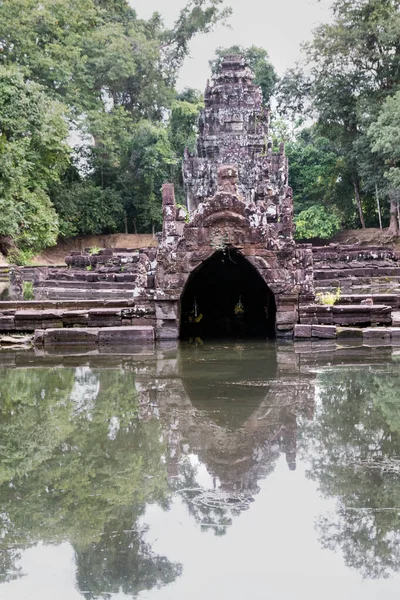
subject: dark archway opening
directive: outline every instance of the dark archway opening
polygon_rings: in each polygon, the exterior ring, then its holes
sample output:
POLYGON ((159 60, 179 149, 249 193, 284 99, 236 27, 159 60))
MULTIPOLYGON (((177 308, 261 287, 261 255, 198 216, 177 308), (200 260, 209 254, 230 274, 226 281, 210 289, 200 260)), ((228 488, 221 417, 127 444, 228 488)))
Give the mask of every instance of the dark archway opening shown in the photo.
POLYGON ((181 338, 185 339, 193 337, 208 338, 238 338, 273 337, 275 332, 275 316, 276 312, 274 296, 259 273, 244 256, 234 249, 218 251, 191 274, 181 299, 181 338))

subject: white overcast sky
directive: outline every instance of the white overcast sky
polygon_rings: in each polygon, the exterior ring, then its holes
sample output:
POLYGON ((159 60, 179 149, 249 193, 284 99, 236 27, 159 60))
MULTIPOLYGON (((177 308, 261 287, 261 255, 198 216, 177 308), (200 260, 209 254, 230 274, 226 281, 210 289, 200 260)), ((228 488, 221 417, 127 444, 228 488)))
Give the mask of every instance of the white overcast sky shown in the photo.
MULTIPOLYGON (((312 38, 312 31, 319 23, 329 21, 331 0, 260 0, 226 0, 225 4, 234 10, 229 22, 231 29, 219 25, 210 35, 196 37, 191 46, 191 57, 186 60, 179 81, 179 88, 192 87, 203 90, 209 74, 208 61, 212 58, 217 47, 228 47, 234 44, 245 46, 257 45, 266 48, 279 75, 283 74, 286 69, 292 67, 300 57, 300 44, 312 38)), ((160 12, 164 18, 166 25, 172 25, 181 8, 186 4, 187 0, 130 0, 131 5, 136 9, 139 18, 149 18, 154 11, 160 12)))

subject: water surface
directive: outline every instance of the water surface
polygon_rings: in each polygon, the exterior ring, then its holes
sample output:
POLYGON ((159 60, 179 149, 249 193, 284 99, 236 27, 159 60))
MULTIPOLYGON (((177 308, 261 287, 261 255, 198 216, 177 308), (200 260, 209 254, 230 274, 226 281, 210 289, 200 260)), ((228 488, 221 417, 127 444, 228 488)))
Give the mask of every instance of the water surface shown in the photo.
POLYGON ((273 343, 220 343, 124 354, 43 357, 28 353, 0 353, 0 598, 7 600, 81 600, 137 598, 141 600, 254 599, 397 599, 400 581, 400 382, 398 350, 389 348, 346 347, 336 352, 330 344, 277 345, 273 343))

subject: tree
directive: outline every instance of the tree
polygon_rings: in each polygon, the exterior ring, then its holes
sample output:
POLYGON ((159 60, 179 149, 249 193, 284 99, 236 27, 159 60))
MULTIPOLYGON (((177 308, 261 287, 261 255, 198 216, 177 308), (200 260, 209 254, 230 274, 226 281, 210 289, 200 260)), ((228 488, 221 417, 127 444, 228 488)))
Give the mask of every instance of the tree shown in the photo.
POLYGON ((252 46, 247 48, 237 45, 226 48, 217 48, 215 58, 210 61, 211 70, 213 74, 217 73, 222 62, 223 57, 230 54, 243 55, 249 66, 253 71, 255 75, 254 83, 260 86, 262 91, 264 103, 269 105, 277 83, 279 79, 274 68, 269 59, 268 51, 260 47, 252 46))
POLYGON ((389 189, 389 194, 391 202, 390 213, 390 225, 389 230, 394 235, 398 235, 399 229, 397 212, 398 207, 400 184, 400 90, 394 96, 387 98, 383 105, 376 121, 369 126, 368 135, 372 142, 372 150, 384 161, 385 167, 384 175, 387 180, 389 189))
POLYGON ((288 73, 281 84, 281 105, 286 104, 292 111, 300 109, 303 113, 316 119, 320 133, 340 147, 346 163, 346 176, 353 189, 353 197, 348 196, 348 204, 355 198, 361 226, 365 226, 364 208, 369 195, 375 194, 375 189, 382 181, 382 174, 368 144, 367 132, 370 125, 376 118, 382 104, 386 97, 394 94, 400 86, 399 60, 400 56, 400 4, 398 0, 357 0, 353 2, 346 0, 336 0, 333 4, 333 23, 317 27, 313 41, 305 46, 309 74, 288 73), (378 171, 376 179, 363 176, 372 170, 378 171))
POLYGON ((60 102, 50 99, 45 93, 43 87, 25 78, 22 71, 14 67, 0 67, 0 236, 11 236, 21 250, 32 253, 40 251, 44 247, 56 243, 58 232, 58 218, 49 198, 49 188, 59 181, 62 172, 69 160, 70 150, 66 142, 68 132, 65 116, 65 108, 60 102))
POLYGON ((318 454, 312 453, 308 477, 318 482, 319 489, 325 497, 337 499, 336 514, 318 520, 317 525, 323 546, 335 551, 341 550, 347 565, 357 569, 366 577, 373 578, 386 577, 400 569, 400 522, 398 512, 398 499, 400 494, 398 457, 400 450, 400 424, 398 414, 397 391, 400 382, 396 367, 386 369, 383 378, 381 368, 331 370, 318 375, 320 405, 315 420, 308 431, 304 431, 304 441, 309 440, 314 448, 318 447, 318 454))
POLYGON ((326 208, 315 205, 301 212, 295 217, 296 229, 296 239, 305 240, 314 238, 329 239, 340 230, 340 221, 336 214, 327 212, 326 208))
POLYGON ((177 95, 177 99, 173 103, 171 109, 171 113, 168 125, 171 144, 178 158, 182 158, 186 147, 193 152, 195 149, 196 139, 198 131, 198 119, 200 111, 204 105, 203 96, 196 90, 186 88, 183 92, 177 95))
POLYGON ((296 201, 295 205, 297 213, 314 205, 322 205, 330 208, 337 202, 339 189, 343 174, 344 159, 339 150, 329 139, 320 135, 316 127, 300 129, 294 139, 286 144, 286 153, 289 159, 290 171, 290 184, 293 190, 296 201))
MULTIPOLYGON (((80 144, 75 157, 65 164, 65 151, 55 148, 66 172, 60 184, 61 166, 52 168, 54 183, 51 187, 51 197, 60 214, 62 234, 120 230, 134 217, 142 231, 156 226, 160 219, 161 194, 158 185, 163 176, 154 179, 152 185, 150 170, 159 164, 144 145, 140 150, 137 144, 144 121, 156 129, 167 131, 167 121, 172 104, 176 100, 175 83, 192 38, 199 33, 208 33, 217 22, 225 21, 231 10, 222 7, 224 0, 189 0, 181 11, 175 24, 169 28, 164 25, 161 15, 155 12, 149 20, 140 19, 126 0, 5 0, 0 5, 0 64, 5 68, 14 67, 46 97, 48 118, 63 113, 80 144), (126 175, 133 147, 138 168, 144 179, 140 182, 137 174, 131 175, 135 185, 135 200, 125 185, 132 183, 126 175), (79 208, 77 216, 70 213, 72 207, 79 208), (109 201, 113 205, 103 211, 109 201), (141 150, 145 156, 139 157, 141 150)), ((24 203, 32 207, 25 215, 24 239, 14 222, 21 218, 16 207, 6 203, 2 194, 4 227, 11 235, 19 237, 21 247, 36 250, 55 241, 57 233, 57 220, 47 196, 49 186, 45 179, 40 192, 37 188, 33 198, 26 190, 24 203)), ((31 161, 26 153, 27 136, 23 133, 24 138, 4 168, 12 172, 16 163, 30 165, 31 161)), ((164 163, 172 164, 171 152, 164 139, 164 149, 158 148, 157 152, 164 155, 164 163)), ((61 136, 55 130, 50 137, 56 146, 61 136)))
POLYGON ((162 216, 160 192, 162 184, 173 179, 178 160, 171 146, 166 128, 161 124, 153 124, 148 121, 141 121, 136 126, 125 158, 123 171, 124 175, 121 179, 122 193, 126 211, 129 220, 139 232, 153 231, 162 224, 162 216))
POLYGON ((155 554, 143 539, 144 529, 137 522, 148 501, 165 506, 168 495, 166 467, 162 459, 165 449, 158 419, 140 420, 134 373, 128 369, 97 370, 86 367, 73 369, 4 370, 0 375, 0 454, 0 520, 2 531, 0 542, 0 581, 7 581, 20 575, 16 567, 19 552, 40 542, 59 543, 67 541, 74 547, 77 566, 77 581, 87 598, 105 598, 121 589, 132 596, 142 590, 170 583, 181 573, 181 566, 155 554))

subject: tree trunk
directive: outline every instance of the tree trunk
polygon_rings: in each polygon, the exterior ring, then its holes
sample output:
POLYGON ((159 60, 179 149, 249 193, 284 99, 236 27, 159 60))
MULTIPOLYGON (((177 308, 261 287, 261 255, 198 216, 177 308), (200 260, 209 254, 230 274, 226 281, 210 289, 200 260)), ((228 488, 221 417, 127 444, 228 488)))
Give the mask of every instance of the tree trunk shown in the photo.
POLYGON ((378 187, 376 184, 375 188, 376 192, 376 196, 378 213, 380 230, 382 230, 382 221, 381 212, 380 201, 379 196, 378 187))
POLYGON ((390 202, 390 222, 388 230, 388 233, 393 236, 398 236, 399 234, 399 227, 397 215, 397 201, 391 197, 390 202))
POLYGON ((355 194, 358 211, 360 220, 361 226, 364 230, 365 226, 365 223, 362 208, 360 192, 358 179, 357 176, 353 176, 353 183, 355 194))

